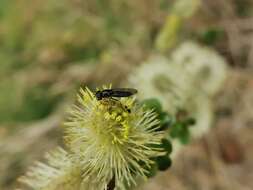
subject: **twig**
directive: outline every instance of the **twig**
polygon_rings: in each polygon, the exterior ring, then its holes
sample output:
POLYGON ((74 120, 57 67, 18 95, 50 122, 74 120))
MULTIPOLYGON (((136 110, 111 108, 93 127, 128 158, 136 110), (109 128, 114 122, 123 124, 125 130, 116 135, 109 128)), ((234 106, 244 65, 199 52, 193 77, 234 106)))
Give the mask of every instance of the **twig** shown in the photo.
POLYGON ((114 190, 115 186, 115 177, 114 175, 110 181, 107 186, 107 190, 114 190))

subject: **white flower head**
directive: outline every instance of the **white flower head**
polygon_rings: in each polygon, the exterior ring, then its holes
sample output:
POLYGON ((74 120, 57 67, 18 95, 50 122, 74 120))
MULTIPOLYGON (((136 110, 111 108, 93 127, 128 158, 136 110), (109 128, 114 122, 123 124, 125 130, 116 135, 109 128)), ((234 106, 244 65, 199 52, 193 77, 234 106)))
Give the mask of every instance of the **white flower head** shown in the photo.
POLYGON ((161 150, 157 148, 152 148, 151 144, 160 144, 163 134, 156 130, 160 121, 156 120, 156 115, 151 111, 144 111, 140 106, 136 105, 135 101, 133 97, 123 98, 120 100, 115 100, 108 98, 97 100, 94 94, 87 88, 84 90, 81 89, 81 93, 78 99, 79 103, 71 112, 71 116, 65 124, 66 133, 65 138, 66 144, 72 153, 74 158, 80 161, 83 173, 84 183, 95 184, 100 184, 92 189, 106 189, 108 184, 112 178, 115 178, 115 189, 123 189, 128 186, 135 183, 135 178, 140 176, 145 178, 147 174, 147 169, 153 162, 150 158, 163 154, 161 150))
MULTIPOLYGON (((196 120, 196 124, 190 128, 190 134, 194 139, 202 136, 210 129, 213 118, 213 111, 211 105, 211 99, 221 88, 226 78, 226 64, 223 58, 215 52, 209 49, 192 42, 186 42, 181 45, 172 53, 170 58, 168 58, 161 56, 152 57, 133 72, 129 77, 129 84, 136 87, 140 90, 140 99, 153 98, 157 98, 162 103, 164 110, 172 114, 176 114, 180 109, 184 109, 192 117, 196 120)), ((172 139, 173 150, 172 157, 176 157, 178 150, 182 147, 180 143, 172 139)))
POLYGON ((219 54, 212 50, 206 47, 201 46, 196 43, 188 41, 182 44, 172 53, 171 58, 173 63, 177 65, 182 67, 182 69, 186 75, 190 76, 195 81, 193 87, 198 88, 208 95, 213 96, 219 91, 225 80, 227 72, 226 73, 227 69, 225 61, 219 54))
POLYGON ((192 90, 192 84, 191 86, 192 79, 187 75, 185 75, 181 67, 179 67, 175 64, 174 64, 168 59, 164 57, 160 56, 155 56, 150 58, 147 62, 144 63, 134 72, 130 75, 129 80, 130 85, 134 86, 138 88, 140 92, 140 97, 143 99, 156 97, 160 101, 163 106, 169 113, 173 114, 186 103, 188 97, 192 90))
POLYGON ((192 117, 195 118, 196 122, 196 124, 192 127, 190 127, 190 131, 192 138, 199 138, 205 134, 209 131, 213 121, 213 116, 214 116, 213 112, 213 108, 210 99, 209 99, 202 95, 198 95, 200 96, 196 96, 195 99, 190 102, 189 101, 188 110, 192 109, 192 117))
POLYGON ((64 190, 69 190, 80 189, 82 184, 81 171, 79 166, 71 160, 66 151, 60 148, 46 155, 46 158, 48 162, 47 165, 41 162, 37 162, 37 164, 28 171, 26 175, 18 179, 23 184, 30 188, 24 188, 26 189, 39 190, 37 189, 44 190, 55 190, 59 189, 64 190))

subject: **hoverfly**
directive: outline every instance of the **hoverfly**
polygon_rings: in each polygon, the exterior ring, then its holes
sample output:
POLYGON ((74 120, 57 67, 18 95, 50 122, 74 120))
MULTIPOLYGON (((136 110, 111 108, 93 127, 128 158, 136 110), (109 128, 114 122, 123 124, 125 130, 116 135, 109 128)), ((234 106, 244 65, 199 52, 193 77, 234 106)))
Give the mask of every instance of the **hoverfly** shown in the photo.
POLYGON ((115 88, 113 89, 108 89, 100 90, 96 91, 95 95, 97 100, 101 100, 105 98, 109 98, 120 97, 118 98, 124 97, 128 97, 133 95, 137 93, 137 90, 132 88, 115 88))
MULTIPOLYGON (((107 99, 112 100, 114 101, 114 105, 118 103, 119 102, 122 107, 128 112, 130 113, 131 111, 127 106, 123 106, 119 101, 120 100, 114 98, 128 97, 133 95, 137 93, 137 90, 132 88, 116 88, 112 89, 108 89, 100 90, 96 91, 95 96, 97 100, 105 100, 107 99)), ((106 103, 110 102, 111 105, 112 101, 103 101, 104 103, 108 102, 106 103)))

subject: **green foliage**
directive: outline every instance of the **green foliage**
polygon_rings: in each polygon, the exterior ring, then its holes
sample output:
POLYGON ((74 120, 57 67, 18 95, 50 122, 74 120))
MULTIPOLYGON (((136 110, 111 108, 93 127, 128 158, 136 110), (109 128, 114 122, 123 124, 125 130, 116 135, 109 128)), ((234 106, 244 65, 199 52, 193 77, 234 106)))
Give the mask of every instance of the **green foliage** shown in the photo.
POLYGON ((173 124, 170 129, 170 133, 169 134, 172 138, 179 139, 182 144, 186 144, 189 143, 190 139, 190 129, 189 127, 195 124, 195 120, 192 118, 185 118, 181 120, 176 120, 173 124))
POLYGON ((8 7, 7 7, 9 4, 8 5, 9 1, 7 0, 1 0, 0 3, 0 21, 3 15, 4 15, 6 10, 7 10, 8 7))
POLYGON ((149 110, 153 110, 159 114, 162 112, 162 106, 160 102, 160 101, 155 98, 149 98, 151 99, 146 99, 142 101, 142 105, 143 104, 145 109, 149 110))
POLYGON ((149 178, 153 177, 157 174, 158 170, 158 167, 156 163, 152 164, 150 168, 147 168, 148 173, 147 171, 147 177, 149 178))
POLYGON ((159 100, 155 98, 149 98, 151 99, 146 99, 141 102, 142 105, 144 105, 144 109, 151 110, 155 111, 158 116, 158 118, 160 121, 160 129, 158 130, 166 130, 168 128, 172 121, 172 118, 167 112, 163 111, 162 105, 161 104, 159 100))
POLYGON ((18 90, 22 90, 22 87, 17 86, 14 82, 7 81, 3 82, 3 80, 0 84, 0 92, 1 90, 0 99, 0 122, 13 122, 18 121, 22 122, 36 120, 43 118, 49 115, 52 111, 56 105, 61 99, 58 96, 54 97, 50 96, 46 87, 42 88, 43 87, 30 88, 23 92, 19 92, 18 90))
POLYGON ((172 152, 172 146, 171 142, 167 139, 162 139, 161 146, 166 152, 166 155, 170 155, 172 152))
POLYGON ((207 30, 203 31, 200 35, 200 40, 204 43, 208 45, 212 45, 222 38, 224 35, 224 31, 220 28, 208 28, 207 30))
POLYGON ((168 128, 172 122, 172 117, 166 112, 162 112, 158 115, 158 119, 160 120, 161 129, 163 130, 168 128))
MULTIPOLYGON (((163 110, 162 106, 159 100, 154 98, 149 98, 151 99, 146 99, 141 102, 145 109, 150 110, 154 110, 158 116, 157 118, 158 118, 160 122, 160 126, 159 130, 169 130, 169 137, 176 139, 179 139, 182 144, 186 144, 189 142, 190 138, 190 126, 195 125, 195 119, 187 116, 187 114, 182 110, 178 111, 178 112, 175 118, 174 118, 164 111, 163 110)), ((172 149, 171 144, 168 139, 164 139, 161 143, 161 147, 165 149, 168 155, 171 153, 172 149)))
POLYGON ((27 90, 24 97, 24 101, 22 101, 22 104, 19 111, 17 109, 14 115, 14 119, 20 121, 24 121, 37 120, 45 117, 49 115, 52 111, 56 104, 60 101, 60 97, 51 97, 49 96, 46 88, 39 87, 27 90))
MULTIPOLYGON (((153 159, 155 163, 149 168, 147 168, 149 172, 148 171, 148 176, 151 177, 152 177, 156 174, 157 170, 164 171, 168 169, 171 165, 171 162, 170 155, 172 152, 172 145, 169 139, 162 138, 161 143, 158 145, 150 145, 153 147, 161 149, 165 152, 165 155, 161 156, 154 157, 153 159)), ((151 110, 155 111, 157 115, 160 122, 160 126, 159 130, 162 131, 166 131, 172 122, 172 118, 167 112, 163 111, 162 105, 161 104, 159 100, 155 98, 149 98, 151 99, 146 99, 141 102, 144 107, 144 109, 149 110, 151 110)))
POLYGON ((148 110, 154 110, 156 113, 160 122, 160 126, 159 130, 164 131, 168 131, 168 133, 167 138, 162 139, 161 144, 159 145, 150 145, 153 147, 163 149, 166 155, 154 157, 153 159, 156 164, 148 169, 149 173, 150 178, 151 177, 155 174, 157 170, 164 171, 168 169, 171 165, 171 160, 170 156, 172 152, 172 145, 171 140, 175 139, 180 141, 183 145, 189 143, 190 139, 190 131, 189 127, 195 124, 195 119, 188 117, 186 111, 180 109, 174 118, 170 115, 167 112, 163 111, 163 108, 159 100, 155 98, 150 98, 142 101, 141 104, 145 106, 143 107, 148 110))
POLYGON ((170 5, 171 5, 170 1, 164 0, 159 0, 160 2, 160 7, 163 11, 164 10, 168 11, 170 5))
POLYGON ((156 158, 156 162, 158 166, 158 168, 160 171, 164 171, 171 167, 172 161, 168 156, 159 156, 156 158))
POLYGON ((253 11, 252 5, 253 5, 251 0, 234 0, 235 4, 235 8, 238 15, 242 17, 252 16, 252 9, 253 11))

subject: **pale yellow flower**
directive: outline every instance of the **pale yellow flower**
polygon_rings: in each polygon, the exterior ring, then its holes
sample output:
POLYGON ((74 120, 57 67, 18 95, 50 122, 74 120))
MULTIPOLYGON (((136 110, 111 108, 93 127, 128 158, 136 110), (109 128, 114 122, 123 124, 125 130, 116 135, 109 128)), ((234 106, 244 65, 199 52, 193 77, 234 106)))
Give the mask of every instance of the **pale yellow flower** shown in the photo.
POLYGON ((81 169, 78 164, 72 161, 69 157, 68 153, 64 150, 62 148, 58 148, 57 150, 47 154, 46 157, 48 163, 46 164, 39 162, 33 167, 31 167, 27 174, 19 179, 20 182, 26 185, 27 188, 23 189, 44 190, 76 190, 81 189, 82 180, 81 169))
POLYGON ((136 105, 134 98, 131 97, 118 100, 107 99, 98 101, 90 90, 86 87, 85 91, 81 89, 81 94, 78 99, 79 105, 70 112, 71 116, 65 124, 66 131, 65 136, 66 145, 70 150, 74 159, 79 160, 83 171, 82 175, 85 184, 100 184, 93 189, 105 189, 110 180, 115 176, 116 185, 116 189, 123 189, 134 183, 137 176, 140 176, 145 179, 147 174, 147 169, 153 162, 151 158, 162 154, 161 150, 156 148, 152 148, 151 144, 160 144, 163 134, 156 131, 159 123, 154 113, 150 111, 145 112, 140 106, 136 105))
POLYGON ((71 109, 69 119, 65 124, 65 141, 68 152, 60 148, 57 150, 47 155, 48 164, 39 163, 34 167, 24 176, 19 179, 29 189, 40 190, 106 190, 111 182, 115 179, 114 189, 119 190, 126 189, 132 185, 136 185, 137 179, 146 179, 152 164, 154 164, 153 158, 165 154, 164 149, 158 148, 164 135, 164 132, 156 132, 159 127, 159 122, 156 118, 156 114, 151 111, 146 111, 139 105, 135 101, 134 97, 124 98, 117 100, 106 98, 98 101, 93 93, 87 88, 82 90, 78 99, 79 105, 71 109))

